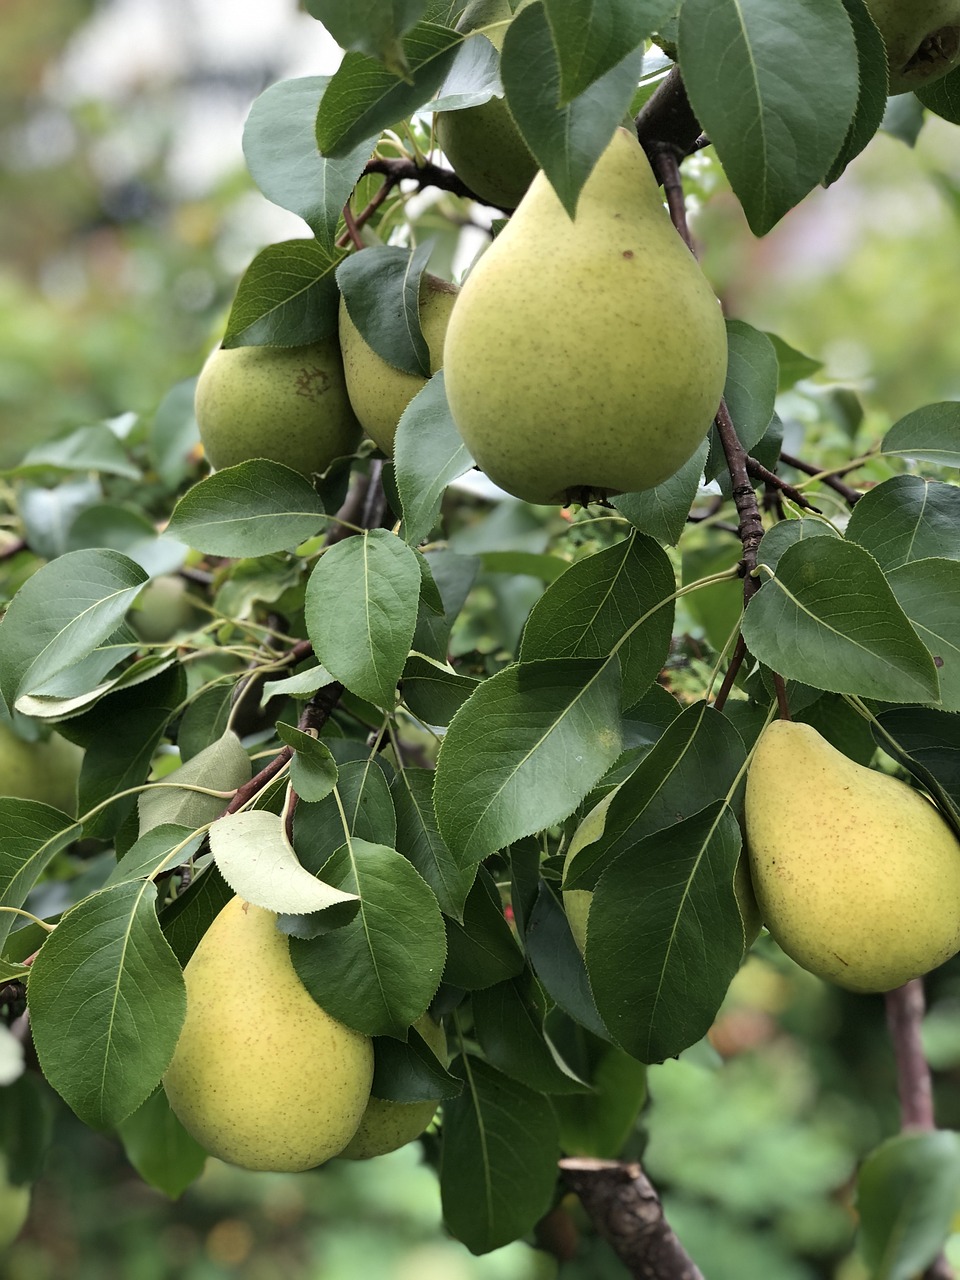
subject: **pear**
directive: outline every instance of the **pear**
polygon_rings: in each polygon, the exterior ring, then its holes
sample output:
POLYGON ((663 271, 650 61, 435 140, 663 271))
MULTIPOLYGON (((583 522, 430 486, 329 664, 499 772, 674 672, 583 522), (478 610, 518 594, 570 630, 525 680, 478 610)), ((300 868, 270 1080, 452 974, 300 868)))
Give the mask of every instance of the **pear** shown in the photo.
POLYGON ((665 211, 651 167, 634 134, 619 128, 581 192, 575 219, 571 221, 544 174, 540 172, 513 217, 470 274, 456 302, 444 345, 445 382, 451 414, 473 458, 493 481, 512 494, 533 503, 563 503, 651 488, 669 477, 689 459, 705 437, 721 400, 727 364, 726 332, 718 301, 665 211))
POLYGON ((32 1186, 25 1184, 15 1184, 8 1179, 6 1157, 0 1157, 0 1250, 5 1250, 19 1235, 29 1214, 31 1200, 32 1186))
POLYGON ((752 878, 764 923, 781 948, 805 969, 856 993, 888 991, 937 967, 960 950, 960 842, 934 805, 906 783, 850 761, 809 725, 778 720, 764 730, 750 765, 746 790, 745 814, 752 878))
POLYGON ((78 781, 83 758, 83 750, 54 731, 45 739, 29 741, 21 737, 9 723, 0 721, 0 795, 38 801, 52 806, 72 816, 76 814, 78 781))
POLYGON ((960 63, 960 0, 866 0, 867 7, 886 44, 890 76, 889 93, 895 95, 920 89, 944 76, 960 63))
MULTIPOLYGON (((397 425, 400 417, 412 398, 421 390, 427 380, 392 366, 369 347, 350 317, 345 301, 341 295, 339 327, 346 385, 352 408, 362 427, 384 453, 392 456, 397 425)), ((419 296, 419 314, 422 331, 429 350, 431 375, 441 367, 444 336, 458 291, 457 287, 433 275, 425 274, 421 281, 419 296)))
POLYGON ((326 471, 333 459, 353 453, 361 434, 347 395, 337 335, 311 345, 286 348, 255 346, 217 349, 211 354, 200 373, 195 394, 195 413, 206 456, 216 470, 256 458, 264 458, 281 463, 308 476, 326 471))
MULTIPOLYGON (((340 1154, 343 1159, 369 1159, 395 1150, 417 1138, 431 1122, 439 1104, 439 1099, 412 1103, 402 1103, 383 1099, 371 1094, 357 1132, 340 1154)), ((414 1025, 440 1062, 446 1067, 446 1037, 443 1027, 432 1019, 428 1014, 424 1014, 414 1025)))
MULTIPOLYGON (((436 113, 435 124, 437 140, 454 170, 473 193, 486 202, 504 209, 515 209, 537 172, 537 164, 525 143, 503 97, 493 97, 484 103, 460 110, 436 113)), ((466 33, 489 27, 485 34, 498 51, 502 49, 507 24, 513 15, 509 0, 475 0, 466 7, 455 29, 466 33)))
POLYGON ((213 1156, 252 1170, 299 1171, 314 1167, 338 1154, 354 1136, 368 1101, 373 1074, 373 1041, 335 1020, 314 1001, 291 966, 288 939, 278 930, 276 914, 233 897, 224 907, 201 940, 184 970, 188 1008, 175 1053, 162 1081, 171 1107, 187 1131, 213 1156))

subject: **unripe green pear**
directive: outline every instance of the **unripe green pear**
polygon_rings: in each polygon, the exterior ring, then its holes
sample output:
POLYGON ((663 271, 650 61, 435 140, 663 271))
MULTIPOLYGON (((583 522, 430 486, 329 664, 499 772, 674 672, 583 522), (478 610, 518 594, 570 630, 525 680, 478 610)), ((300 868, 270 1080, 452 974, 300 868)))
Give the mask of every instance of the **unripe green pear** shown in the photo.
POLYGON ((651 488, 671 476, 699 448, 718 409, 726 375, 727 341, 720 306, 696 262, 669 219, 648 160, 632 132, 619 128, 581 192, 575 220, 571 221, 544 174, 539 174, 508 224, 472 270, 456 302, 444 345, 445 384, 452 417, 477 464, 503 489, 532 503, 568 502, 651 488))
POLYGON ((886 44, 890 76, 889 93, 895 95, 920 89, 944 76, 960 63, 960 0, 866 0, 867 7, 886 44))
MULTIPOLYGON (((345 301, 341 295, 339 327, 346 385, 352 408, 362 427, 384 453, 392 457, 397 424, 405 408, 428 380, 396 368, 383 359, 367 344, 349 315, 345 301)), ((422 332, 429 350, 431 375, 441 367, 444 337, 458 291, 455 285, 426 273, 422 278, 419 294, 419 314, 422 332)))
POLYGON ((335 1020, 314 1001, 293 969, 287 939, 277 928, 277 915, 235 897, 225 906, 201 940, 184 970, 188 1008, 173 1059, 162 1081, 171 1107, 188 1132, 212 1155, 250 1170, 302 1171, 336 1156, 354 1135, 368 1101, 373 1073, 373 1041, 335 1020))
MULTIPOLYGON (((487 102, 461 110, 436 113, 435 125, 437 140, 456 173, 479 198, 499 207, 510 210, 517 206, 536 174, 537 164, 522 137, 503 97, 492 97, 487 102)), ((466 8, 457 24, 456 30, 466 33, 490 26, 486 35, 498 50, 502 49, 507 24, 514 14, 508 0, 474 0, 466 8)))
MULTIPOLYGON (((357 1132, 340 1154, 343 1159, 368 1159, 396 1150, 417 1138, 431 1122, 439 1104, 439 1099, 412 1103, 403 1103, 380 1098, 371 1094, 357 1132)), ((443 1027, 432 1019, 428 1014, 424 1014, 414 1025, 440 1062, 446 1067, 446 1037, 443 1027)))
POLYGON ((764 730, 749 768, 744 808, 753 883, 764 923, 781 948, 806 970, 855 992, 889 991, 937 967, 960 950, 960 843, 941 814, 924 796, 902 781, 853 762, 827 742, 812 726, 778 720, 764 730))
POLYGON ((0 1165, 0 1250, 6 1249, 19 1235, 29 1214, 32 1189, 30 1185, 20 1185, 9 1182, 6 1170, 6 1160, 1 1160, 0 1165))
POLYGON ((76 815, 77 785, 83 758, 83 750, 55 732, 45 739, 28 741, 18 735, 10 724, 0 721, 0 795, 38 801, 52 806, 72 816, 76 815))
POLYGON ((130 621, 141 638, 148 643, 166 643, 180 630, 189 624, 193 615, 193 606, 185 580, 172 573, 156 577, 146 585, 137 600, 137 606, 130 616, 130 621))
POLYGON ((309 346, 287 348, 252 346, 217 349, 210 355, 199 376, 195 398, 196 417, 206 456, 214 468, 222 469, 257 457, 279 462, 309 477, 324 472, 335 458, 353 453, 360 438, 360 429, 348 400, 338 339, 335 335, 309 346))

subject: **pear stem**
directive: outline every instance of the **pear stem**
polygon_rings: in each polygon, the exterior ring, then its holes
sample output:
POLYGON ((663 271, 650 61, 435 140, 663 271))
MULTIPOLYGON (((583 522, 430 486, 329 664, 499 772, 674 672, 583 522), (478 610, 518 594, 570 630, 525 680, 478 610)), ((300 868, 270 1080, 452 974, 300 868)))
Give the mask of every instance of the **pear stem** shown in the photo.
POLYGON ((902 1129, 929 1131, 935 1128, 931 1071, 924 1055, 921 1034, 921 1026, 925 1010, 925 1000, 922 980, 917 978, 885 994, 887 1021, 896 1060, 902 1129))
POLYGON ((702 1273, 686 1252, 665 1218, 660 1198, 639 1164, 587 1158, 567 1158, 559 1162, 563 1179, 579 1198, 592 1222, 634 1277, 661 1280, 703 1280, 702 1273))

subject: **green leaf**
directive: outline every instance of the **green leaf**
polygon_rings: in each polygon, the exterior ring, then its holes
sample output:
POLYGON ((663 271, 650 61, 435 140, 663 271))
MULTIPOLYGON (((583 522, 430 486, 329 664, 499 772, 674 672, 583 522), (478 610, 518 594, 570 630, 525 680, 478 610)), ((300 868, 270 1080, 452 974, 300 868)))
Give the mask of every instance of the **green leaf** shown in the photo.
POLYGON ((325 863, 342 846, 347 835, 359 837, 369 842, 394 847, 397 836, 397 821, 389 785, 377 760, 366 758, 340 764, 337 788, 340 806, 332 794, 319 803, 299 803, 294 814, 294 842, 301 864, 314 874, 319 874, 325 863), (346 827, 340 813, 341 805, 346 819, 346 827))
MULTIPOLYGON (((741 443, 747 452, 751 452, 766 432, 772 418, 779 384, 779 367, 775 347, 766 334, 741 321, 727 320, 728 362, 724 396, 741 443)), ((710 426, 710 452, 705 471, 707 480, 712 480, 726 470, 725 455, 715 426, 710 426)))
POLYGON ((956 70, 932 84, 918 90, 916 96, 924 107, 953 124, 960 124, 960 71, 956 70))
POLYGON ((322 157, 316 143, 315 124, 320 101, 330 77, 313 76, 281 81, 268 87, 254 102, 243 129, 243 149, 248 171, 263 194, 277 205, 301 216, 314 232, 320 245, 332 256, 335 252, 335 240, 342 211, 372 152, 377 137, 363 139, 340 159, 322 157))
MULTIPOLYGON (((0 798, 0 905, 10 908, 21 908, 29 893, 53 859, 80 835, 80 829, 68 815, 42 803, 18 798, 0 798)), ((9 911, 1 911, 0 916, 0 946, 6 940, 18 918, 9 911)))
POLYGON ((144 1181, 171 1199, 176 1199, 202 1174, 208 1154, 186 1131, 172 1111, 162 1088, 157 1090, 135 1111, 119 1124, 118 1131, 127 1158, 144 1181))
POLYGON ((300 346, 320 341, 336 333, 338 317, 338 293, 334 271, 344 253, 326 247, 313 240, 302 239, 273 244, 258 253, 241 278, 231 309, 222 345, 226 348, 257 345, 300 346))
POLYGON ((936 557, 960 559, 960 488, 910 475, 901 475, 886 481, 864 494, 854 508, 845 532, 846 539, 866 548, 885 572, 911 561, 936 557))
POLYGON ((887 579, 899 604, 933 657, 939 676, 941 705, 948 711, 960 712, 960 561, 937 558, 911 561, 890 572, 887 579))
POLYGON ((133 843, 101 886, 107 888, 141 879, 151 879, 181 863, 186 863, 196 852, 201 842, 201 837, 195 836, 190 828, 175 824, 162 824, 150 830, 133 843))
POLYGON ((904 707, 881 711, 873 728, 873 735, 877 743, 915 776, 937 801, 960 835, 960 720, 956 715, 928 707, 904 707))
POLYGON ((462 1095, 445 1103, 440 1178, 444 1219, 451 1232, 475 1254, 486 1253, 528 1233, 550 1205, 555 1183, 559 1142, 557 1120, 548 1099, 499 1072, 481 1060, 471 1056, 458 1058, 451 1066, 451 1073, 465 1081, 462 1095))
POLYGON ((300 979, 321 1006, 334 1017, 367 1035, 390 1035, 404 1039, 408 1028, 426 1009, 439 984, 446 954, 443 920, 436 899, 411 863, 393 849, 353 837, 324 865, 323 874, 329 884, 360 897, 360 909, 350 924, 308 940, 290 938, 291 957, 300 979))
POLYGON ((155 909, 156 889, 150 881, 137 881, 98 891, 68 912, 42 946, 32 968, 28 989, 32 1035, 45 1076, 86 1125, 100 1129, 114 1127, 133 1112, 153 1091, 171 1059, 186 1010, 186 997, 181 968, 161 932, 155 909))
POLYGON ((507 29, 501 56, 501 73, 509 109, 528 148, 546 175, 571 218, 575 212, 579 193, 627 111, 642 70, 643 50, 637 47, 566 106, 557 106, 561 99, 561 70, 543 3, 533 3, 518 13, 507 29))
POLYGON ((306 8, 313 17, 319 20, 342 48, 368 55, 381 61, 392 71, 399 75, 405 75, 409 69, 400 38, 424 15, 429 0, 354 0, 346 5, 340 0, 307 0, 306 8))
POLYGON ((885 454, 904 456, 917 461, 927 461, 943 467, 960 467, 960 403, 951 401, 924 406, 900 419, 887 433, 882 442, 881 451, 885 454))
POLYGON ((70 526, 65 549, 69 551, 91 548, 107 548, 119 551, 138 564, 151 576, 172 573, 182 565, 187 556, 188 548, 168 535, 158 535, 154 523, 141 512, 114 503, 97 503, 80 512, 70 526))
POLYGON ((450 666, 424 655, 411 653, 404 668, 401 689, 402 699, 414 715, 429 725, 438 726, 447 725, 480 683, 474 678, 458 675, 450 666))
POLYGON ((443 912, 462 922, 465 901, 474 881, 473 869, 460 869, 445 845, 437 827, 433 804, 434 771, 426 769, 405 768, 396 774, 390 786, 396 811, 396 849, 411 862, 434 893, 443 912))
POLYGON ((86 550, 67 553, 40 568, 23 585, 8 606, 0 627, 0 691, 11 710, 19 694, 35 691, 54 676, 82 660, 114 633, 148 576, 138 565, 121 554, 107 550, 86 550))
POLYGON ((545 883, 541 880, 536 898, 525 927, 525 943, 528 957, 543 988, 556 1005, 578 1023, 600 1038, 607 1040, 611 1038, 597 1011, 582 957, 571 932, 565 911, 545 883))
POLYGON ((781 675, 828 691, 859 695, 893 702, 936 701, 940 693, 934 662, 909 623, 874 558, 852 542, 817 537, 788 548, 779 560, 776 577, 764 584, 746 608, 742 631, 750 653, 781 675))
POLYGON ((402 53, 408 69, 408 77, 402 80, 373 58, 361 53, 348 52, 323 94, 316 122, 316 137, 321 154, 338 158, 370 136, 375 136, 424 105, 438 89, 452 65, 464 36, 445 27, 429 22, 419 22, 402 40, 402 53))
POLYGON ((53 1093, 38 1074, 30 1071, 0 1090, 0 1149, 5 1157, 7 1178, 15 1185, 33 1184, 42 1176, 51 1141, 55 1109, 53 1093))
POLYGON ((290 774, 291 782, 298 797, 306 802, 319 802, 331 793, 338 780, 338 772, 336 762, 328 747, 315 737, 293 726, 280 722, 276 725, 278 735, 284 743, 294 748, 294 755, 291 761, 290 774))
POLYGON ((211 863, 192 882, 189 887, 162 910, 160 918, 163 932, 181 967, 185 967, 197 945, 221 910, 235 896, 220 874, 215 864, 211 863))
POLYGON ((825 177, 843 145, 857 107, 859 83, 857 48, 851 23, 841 0, 685 0, 680 13, 679 58, 692 107, 714 146, 755 235, 764 235, 825 177), (817 93, 809 92, 812 67, 817 72, 817 93))
POLYGON ((375 1097, 403 1103, 416 1103, 458 1096, 462 1089, 462 1082, 448 1073, 414 1026, 406 1043, 391 1037, 377 1037, 374 1041, 375 1063, 374 1077, 371 1092, 375 1097))
POLYGON ((131 462, 123 445, 114 432, 105 423, 73 430, 68 436, 41 443, 28 450, 19 464, 11 473, 20 476, 37 470, 46 471, 52 469, 66 472, 81 471, 94 471, 109 475, 115 475, 134 480, 141 479, 141 469, 131 462))
POLYGON ((486 868, 480 867, 463 906, 462 919, 445 919, 448 947, 444 980, 447 984, 467 990, 479 990, 510 978, 520 973, 523 967, 523 956, 504 914, 503 904, 496 885, 486 868))
POLYGON ((394 449, 397 485, 403 509, 403 536, 414 547, 426 538, 436 523, 446 486, 473 467, 473 460, 459 434, 450 412, 445 390, 443 370, 439 370, 406 407, 398 423, 394 449))
POLYGON ((250 810, 225 816, 214 824, 210 832, 210 844, 218 869, 236 894, 257 906, 279 913, 311 914, 354 899, 356 895, 333 887, 314 876, 301 865, 285 834, 283 818, 265 810, 250 810))
POLYGON ((631 855, 640 841, 698 813, 707 806, 726 798, 742 769, 746 757, 741 737, 724 714, 701 702, 687 708, 671 722, 628 779, 617 790, 607 808, 603 828, 594 842, 581 848, 565 871, 564 889, 593 889, 601 872, 623 854, 631 855))
MULTIPOLYGON (((779 367, 778 390, 782 392, 791 389, 797 382, 810 378, 824 367, 822 362, 797 350, 776 334, 768 332, 765 335, 773 345, 779 367)), ((857 4, 863 0, 856 0, 857 4)))
POLYGON ((471 1000, 474 1020, 474 1032, 488 1061, 492 1066, 533 1089, 550 1094, 585 1093, 588 1088, 563 1061, 546 1034, 544 1027, 546 1003, 531 972, 526 970, 516 977, 474 993, 471 1000))
POLYGON ((575 563, 554 582, 534 606, 525 625, 519 657, 521 663, 548 658, 607 658, 616 653, 620 663, 622 702, 625 707, 637 701, 661 669, 669 651, 674 612, 675 573, 665 553, 652 538, 632 533, 626 540, 575 563))
POLYGON ((676 11, 678 0, 595 0, 543 0, 559 62, 561 83, 560 106, 569 103, 622 61, 676 11))
POLYGON ((438 757, 435 802, 440 832, 462 866, 479 860, 510 843, 566 818, 621 753, 622 745, 619 723, 619 675, 616 662, 581 659, 550 659, 507 667, 481 684, 452 720, 438 757))
POLYGON ((141 795, 139 801, 140 835, 163 823, 176 823, 195 829, 205 826, 221 815, 229 799, 190 788, 202 788, 217 792, 233 792, 249 780, 251 768, 249 758, 233 731, 227 731, 217 742, 200 752, 141 795))
MULTIPOLYGON (((554 1097, 552 1101, 561 1124, 561 1142, 566 1154, 616 1160, 633 1129, 639 1112, 647 1097, 647 1069, 617 1046, 608 1044, 573 1024, 567 1024, 567 1035, 559 1041, 570 1062, 592 1084, 589 1092, 554 1097), (569 1052, 568 1044, 571 1034, 577 1034, 579 1055, 569 1052)), ((558 1019, 555 1013, 547 1024, 552 1030, 558 1019)))
POLYGON ((782 520, 765 533, 758 552, 758 561, 775 573, 781 556, 790 547, 798 542, 818 537, 826 537, 839 538, 840 536, 832 525, 812 517, 793 520, 782 520))
POLYGON ((598 1011, 617 1042, 640 1061, 651 1063, 674 1057, 707 1033, 743 956, 743 926, 734 888, 734 876, 741 849, 740 827, 727 805, 721 801, 645 839, 606 868, 597 885, 590 908, 585 959, 598 1011))
POLYGON ((307 630, 317 656, 325 668, 352 693, 383 708, 392 709, 396 701, 396 688, 410 649, 416 624, 420 589, 420 571, 415 552, 400 539, 383 528, 344 540, 326 551, 314 569, 307 584, 305 606, 307 630))
POLYGON ((838 179, 852 160, 863 150, 880 128, 887 105, 888 76, 886 54, 883 38, 873 21, 863 0, 843 0, 852 25, 857 49, 860 84, 856 110, 842 147, 824 180, 825 184, 833 183, 838 179))
POLYGON ((874 1280, 909 1280, 923 1271, 938 1254, 951 1230, 951 1224, 960 1206, 960 1136, 947 1130, 924 1133, 903 1133, 885 1141, 868 1156, 859 1170, 857 1185, 857 1204, 860 1220, 859 1248, 874 1280))
POLYGON ((216 472, 192 487, 177 503, 168 527, 192 547, 207 554, 239 558, 260 556, 294 547, 316 534, 323 524, 324 507, 313 486, 300 473, 274 461, 255 459, 216 472))
POLYGON ((612 506, 637 528, 662 542, 673 545, 679 541, 703 475, 708 453, 709 442, 706 438, 687 462, 669 479, 644 492, 624 494, 612 499, 612 506))
POLYGON ((421 328, 419 313, 420 287, 431 245, 427 243, 414 250, 385 245, 368 247, 365 252, 352 254, 341 261, 336 273, 338 285, 349 316, 367 345, 388 364, 415 377, 426 378, 430 377, 430 359, 428 347, 421 328))
POLYGON ((499 53, 486 36, 474 33, 464 41, 457 53, 456 57, 439 90, 437 97, 430 101, 430 110, 435 113, 460 110, 485 103, 493 97, 502 97, 503 93, 499 72, 499 53))

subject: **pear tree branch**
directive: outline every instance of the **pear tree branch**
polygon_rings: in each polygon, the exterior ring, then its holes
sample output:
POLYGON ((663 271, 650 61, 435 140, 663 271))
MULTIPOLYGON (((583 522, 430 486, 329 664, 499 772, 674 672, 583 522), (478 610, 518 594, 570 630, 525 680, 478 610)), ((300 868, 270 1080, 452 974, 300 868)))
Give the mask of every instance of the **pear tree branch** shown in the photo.
POLYGON ((846 484, 835 475, 829 475, 821 476, 821 469, 815 465, 782 451, 780 457, 784 464, 807 475, 820 477, 822 483, 842 496, 847 503, 852 506, 863 496, 862 492, 846 484))

